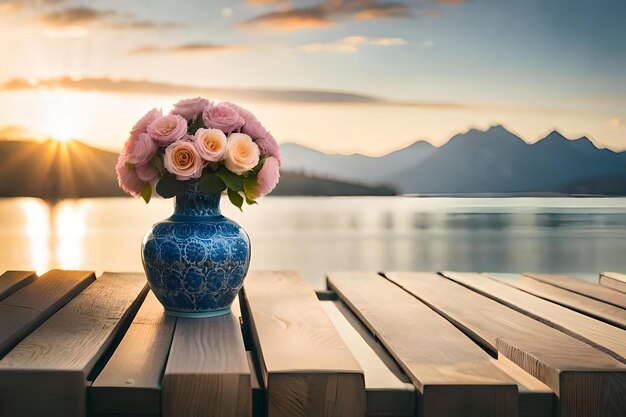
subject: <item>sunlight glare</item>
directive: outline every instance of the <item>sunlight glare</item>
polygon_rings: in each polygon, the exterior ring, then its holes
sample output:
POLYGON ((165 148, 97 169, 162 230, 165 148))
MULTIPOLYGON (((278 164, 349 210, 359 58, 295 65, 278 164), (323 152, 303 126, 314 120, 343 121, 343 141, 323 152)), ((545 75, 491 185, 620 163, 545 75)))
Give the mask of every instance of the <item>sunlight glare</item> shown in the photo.
POLYGON ((60 142, 66 142, 72 139, 82 138, 83 134, 83 126, 82 119, 75 116, 76 102, 74 98, 75 94, 63 91, 47 91, 41 93, 45 95, 54 94, 54 105, 49 106, 42 121, 41 130, 48 136, 60 142))
POLYGON ((50 214, 48 206, 42 201, 32 199, 23 201, 21 205, 26 218, 26 235, 29 241, 29 267, 35 270, 39 276, 48 269, 50 257, 49 241, 50 235, 50 214))
POLYGON ((56 259, 59 266, 64 269, 75 269, 80 268, 83 258, 83 243, 86 233, 86 221, 85 210, 76 202, 70 201, 66 201, 59 204, 55 210, 55 234, 57 246, 56 253, 56 259))

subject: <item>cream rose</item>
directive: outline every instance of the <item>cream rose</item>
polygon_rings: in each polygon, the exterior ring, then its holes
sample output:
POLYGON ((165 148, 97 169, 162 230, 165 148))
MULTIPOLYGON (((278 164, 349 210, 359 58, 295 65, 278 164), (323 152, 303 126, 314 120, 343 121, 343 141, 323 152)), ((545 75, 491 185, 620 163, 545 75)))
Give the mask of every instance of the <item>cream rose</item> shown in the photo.
POLYGON ((200 178, 204 166, 204 162, 192 142, 182 141, 178 141, 171 144, 165 149, 164 160, 164 165, 166 169, 180 180, 188 180, 192 178, 200 178))
POLYGON ((217 162, 221 160, 226 150, 227 139, 224 133, 218 129, 207 129, 201 128, 196 131, 194 139, 194 144, 198 152, 203 159, 210 162, 217 162))
POLYGON ((225 166, 231 171, 239 175, 250 170, 256 166, 259 162, 260 152, 258 146, 254 143, 249 135, 240 133, 233 133, 228 136, 225 157, 225 166))

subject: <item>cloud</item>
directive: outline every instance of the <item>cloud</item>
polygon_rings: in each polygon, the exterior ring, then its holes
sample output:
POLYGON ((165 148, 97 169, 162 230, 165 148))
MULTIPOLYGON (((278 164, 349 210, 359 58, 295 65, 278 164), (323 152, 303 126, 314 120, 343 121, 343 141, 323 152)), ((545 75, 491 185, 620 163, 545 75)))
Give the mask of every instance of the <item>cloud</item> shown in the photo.
POLYGON ((205 43, 192 43, 190 44, 186 44, 171 46, 162 46, 148 45, 137 48, 130 51, 131 54, 141 54, 164 53, 208 53, 232 51, 244 49, 244 46, 234 45, 228 45, 205 43))
POLYGON ((373 5, 357 12, 354 16, 355 19, 360 20, 368 20, 388 18, 400 18, 410 16, 410 11, 408 6, 403 4, 373 4, 373 5))
POLYGON ((281 89, 215 88, 181 85, 140 80, 115 80, 108 78, 95 78, 73 79, 69 77, 34 80, 14 79, 0 85, 0 92, 5 91, 47 89, 62 89, 89 92, 97 92, 123 94, 135 94, 180 97, 195 97, 199 95, 214 99, 239 101, 255 101, 294 104, 336 104, 369 105, 416 108, 425 108, 474 110, 491 112, 496 111, 509 111, 544 114, 548 113, 561 114, 566 113, 579 114, 570 110, 547 108, 508 106, 474 103, 423 101, 416 100, 410 101, 394 100, 356 93, 326 90, 296 89, 285 90, 281 89))
MULTIPOLYGON (((141 19, 136 19, 127 14, 121 14, 112 10, 99 10, 84 6, 71 7, 51 12, 43 15, 36 19, 42 25, 55 29, 66 29, 83 28, 96 26, 107 29, 121 29, 119 30, 132 29, 148 30, 155 29, 169 29, 181 27, 182 25, 178 23, 168 22, 163 22, 141 19)), ((57 0, 46 0, 49 1, 59 1, 57 0)))
POLYGON ((433 0, 434 3, 449 5, 456 5, 461 4, 465 2, 465 0, 433 0))
POLYGON ((617 128, 623 127, 626 126, 626 120, 623 119, 619 117, 612 117, 610 121, 612 127, 617 128))
POLYGON ((312 6, 296 8, 291 6, 256 16, 241 23, 244 28, 262 28, 276 30, 297 30, 301 29, 327 27, 336 23, 338 19, 347 18, 362 20, 369 20, 387 18, 397 18, 408 17, 412 15, 412 6, 399 2, 380 2, 380 0, 326 0, 326 1, 312 6))
POLYGON ((286 0, 247 0, 247 3, 254 6, 258 6, 273 5, 285 3, 288 1, 286 0))
POLYGON ((311 28, 317 28, 330 26, 336 23, 324 11, 316 7, 309 7, 311 8, 292 9, 277 11, 264 14, 242 22, 241 26, 248 28, 251 27, 258 27, 283 31, 287 31, 311 28))
POLYGON ((21 10, 22 9, 22 5, 20 3, 16 2, 0 2, 0 15, 3 14, 8 14, 15 13, 21 10))
POLYGON ((115 15, 116 13, 110 10, 98 10, 87 7, 79 6, 48 13, 38 18, 39 22, 47 26, 58 28, 68 27, 83 26, 91 24, 97 21, 109 18, 115 15))
POLYGON ((26 137, 26 130, 19 126, 9 125, 0 126, 0 140, 7 140, 22 139, 26 137))
POLYGON ((355 53, 359 52, 362 46, 374 46, 383 47, 405 45, 409 42, 401 38, 371 38, 363 36, 349 36, 337 41, 324 43, 312 43, 299 46, 298 49, 311 52, 316 52, 325 51, 339 53, 355 53))

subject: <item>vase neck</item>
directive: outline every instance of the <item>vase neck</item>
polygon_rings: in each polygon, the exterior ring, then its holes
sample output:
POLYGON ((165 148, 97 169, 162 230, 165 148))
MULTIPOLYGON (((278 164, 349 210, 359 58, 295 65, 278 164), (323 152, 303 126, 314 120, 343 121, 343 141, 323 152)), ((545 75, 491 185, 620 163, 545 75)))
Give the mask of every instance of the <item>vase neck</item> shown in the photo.
POLYGON ((206 194, 200 191, 198 187, 200 181, 196 180, 191 180, 185 184, 185 190, 178 194, 175 199, 174 208, 174 215, 171 217, 201 217, 221 215, 220 206, 220 194, 206 194))

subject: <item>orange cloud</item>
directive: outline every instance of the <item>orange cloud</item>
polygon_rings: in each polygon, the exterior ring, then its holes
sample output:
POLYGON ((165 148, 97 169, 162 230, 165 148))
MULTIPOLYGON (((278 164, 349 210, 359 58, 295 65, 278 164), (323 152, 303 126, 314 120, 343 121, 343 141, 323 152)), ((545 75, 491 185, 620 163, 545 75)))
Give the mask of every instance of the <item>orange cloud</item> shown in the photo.
POLYGON ((369 20, 387 18, 399 18, 411 16, 413 6, 398 2, 390 2, 382 3, 377 0, 327 0, 319 4, 307 7, 282 9, 263 14, 242 22, 242 27, 255 27, 260 26, 268 29, 281 30, 293 30, 326 27, 333 25, 341 18, 351 17, 361 20, 369 20))
POLYGON ((332 26, 335 21, 316 9, 290 9, 288 10, 280 11, 264 14, 243 22, 241 26, 248 27, 260 27, 268 29, 287 31, 297 30, 311 28, 318 28, 332 26))
POLYGON ((186 44, 162 47, 164 46, 147 45, 137 48, 130 51, 131 54, 169 53, 207 53, 233 51, 244 49, 245 47, 237 45, 228 45, 204 43, 195 43, 191 44, 186 44))
POLYGON ((15 13, 21 10, 22 7, 20 3, 15 2, 13 3, 0 3, 0 14, 4 14, 15 13))
POLYGON ((286 0, 247 0, 248 4, 255 6, 272 5, 278 4, 285 3, 288 1, 286 0))
POLYGON ((374 5, 358 12, 353 17, 358 20, 368 20, 388 18, 394 18, 407 17, 410 12, 409 6, 402 4, 382 4, 378 5, 374 5))
POLYGON ((40 17, 38 21, 44 25, 58 28, 61 27, 84 26, 115 15, 115 12, 108 10, 98 10, 82 6, 80 7, 73 7, 49 13, 40 17))

